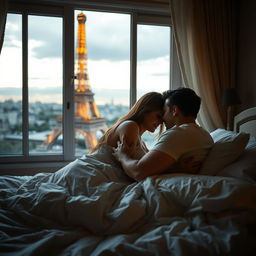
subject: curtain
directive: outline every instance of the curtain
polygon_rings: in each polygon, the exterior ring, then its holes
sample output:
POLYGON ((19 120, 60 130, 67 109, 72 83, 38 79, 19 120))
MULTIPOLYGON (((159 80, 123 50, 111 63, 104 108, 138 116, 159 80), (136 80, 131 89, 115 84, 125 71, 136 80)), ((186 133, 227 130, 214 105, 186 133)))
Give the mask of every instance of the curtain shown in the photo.
POLYGON ((201 125, 209 131, 219 128, 224 128, 226 121, 226 109, 223 109, 220 103, 221 94, 225 88, 234 87, 235 65, 235 1, 229 0, 170 0, 170 5, 172 21, 174 28, 174 35, 177 48, 180 67, 184 84, 184 86, 193 89, 201 96, 202 100, 201 108, 198 116, 198 120, 201 125))
POLYGON ((2 45, 3 47, 4 36, 5 28, 7 13, 8 4, 8 0, 0 0, 0 53, 1 55, 2 45))

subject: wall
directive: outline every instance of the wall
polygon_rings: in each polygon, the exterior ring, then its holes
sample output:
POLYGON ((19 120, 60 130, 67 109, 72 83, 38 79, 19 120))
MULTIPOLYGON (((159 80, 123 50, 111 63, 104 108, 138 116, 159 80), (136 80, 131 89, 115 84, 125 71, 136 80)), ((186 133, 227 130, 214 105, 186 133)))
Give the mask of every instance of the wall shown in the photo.
POLYGON ((237 47, 237 91, 243 103, 236 108, 236 114, 250 107, 256 106, 256 0, 238 0, 238 23, 237 30, 238 34, 237 47))

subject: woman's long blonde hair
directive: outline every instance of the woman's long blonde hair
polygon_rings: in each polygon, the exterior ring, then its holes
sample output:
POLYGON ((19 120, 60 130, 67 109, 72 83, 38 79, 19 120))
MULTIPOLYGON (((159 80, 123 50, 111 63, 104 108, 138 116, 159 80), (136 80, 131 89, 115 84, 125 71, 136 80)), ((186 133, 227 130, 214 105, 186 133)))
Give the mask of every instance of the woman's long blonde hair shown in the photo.
MULTIPOLYGON (((92 152, 96 151, 101 145, 106 144, 109 137, 110 136, 114 133, 118 126, 123 122, 127 120, 131 120, 134 121, 139 124, 143 121, 145 114, 155 111, 163 111, 164 101, 162 94, 157 92, 149 92, 142 96, 133 106, 127 114, 117 120, 115 124, 107 130, 105 134, 100 138, 97 144, 91 151, 92 152)), ((160 133, 161 133, 163 129, 163 125, 160 125, 160 133)))

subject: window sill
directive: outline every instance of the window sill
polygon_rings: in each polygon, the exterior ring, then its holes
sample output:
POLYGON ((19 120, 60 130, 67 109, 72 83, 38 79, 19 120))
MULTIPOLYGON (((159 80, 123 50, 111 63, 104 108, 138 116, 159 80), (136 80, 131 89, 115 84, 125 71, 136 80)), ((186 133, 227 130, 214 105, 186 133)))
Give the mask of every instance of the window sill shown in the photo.
POLYGON ((34 175, 41 172, 54 172, 65 166, 71 162, 65 161, 67 162, 51 162, 45 163, 47 162, 27 163, 19 163, 5 164, 1 164, 0 169, 0 175, 5 175, 24 176, 29 176, 34 175))

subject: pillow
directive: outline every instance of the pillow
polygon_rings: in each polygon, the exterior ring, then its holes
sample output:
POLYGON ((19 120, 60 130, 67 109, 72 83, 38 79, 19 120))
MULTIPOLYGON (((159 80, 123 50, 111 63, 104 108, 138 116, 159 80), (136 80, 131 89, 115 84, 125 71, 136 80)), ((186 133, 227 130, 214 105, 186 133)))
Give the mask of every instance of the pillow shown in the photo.
POLYGON ((230 164, 238 158, 244 150, 248 142, 249 138, 249 134, 243 133, 237 133, 229 131, 222 129, 218 129, 210 133, 214 141, 214 144, 203 163, 199 173, 205 175, 215 175, 219 172, 225 167, 230 164))
POLYGON ((239 157, 238 159, 220 171, 217 175, 222 176, 229 177, 233 177, 249 181, 255 182, 256 180, 256 138, 251 137, 244 151, 239 157))

